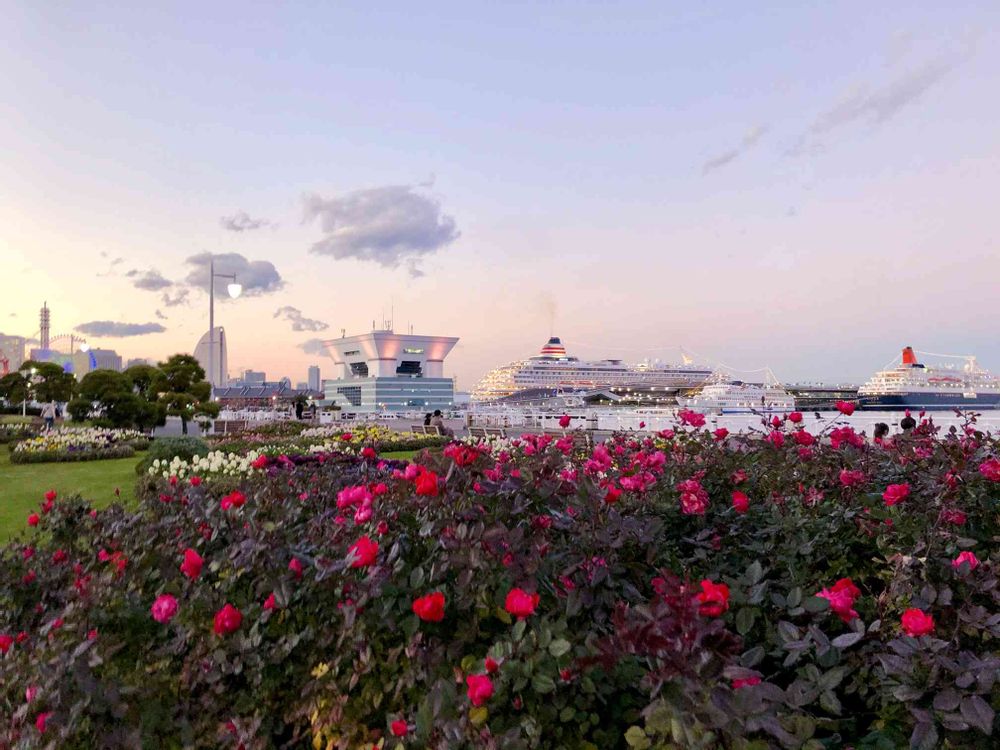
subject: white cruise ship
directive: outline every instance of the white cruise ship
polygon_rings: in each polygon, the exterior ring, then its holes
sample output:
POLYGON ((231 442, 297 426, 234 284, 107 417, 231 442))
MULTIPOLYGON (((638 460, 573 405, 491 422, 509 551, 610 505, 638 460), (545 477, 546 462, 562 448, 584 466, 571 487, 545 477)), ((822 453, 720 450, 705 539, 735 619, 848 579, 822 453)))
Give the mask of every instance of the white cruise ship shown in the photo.
POLYGON ((709 367, 696 365, 685 356, 682 364, 666 364, 658 362, 628 363, 615 359, 587 361, 567 355, 566 350, 558 337, 552 337, 542 348, 539 355, 505 365, 490 371, 472 390, 471 397, 474 402, 490 402, 532 388, 550 388, 554 390, 579 390, 623 386, 690 388, 702 384, 713 372, 709 367))
POLYGON ((788 411, 794 410, 794 397, 777 383, 754 384, 735 380, 721 379, 706 385, 691 397, 677 397, 678 404, 682 407, 704 412, 725 413, 738 413, 788 411))
POLYGON ((884 410, 975 410, 1000 408, 1000 378, 977 366, 975 357, 962 357, 966 362, 962 367, 943 365, 932 366, 919 363, 912 347, 904 347, 900 363, 873 375, 858 391, 859 403, 863 409, 884 410))

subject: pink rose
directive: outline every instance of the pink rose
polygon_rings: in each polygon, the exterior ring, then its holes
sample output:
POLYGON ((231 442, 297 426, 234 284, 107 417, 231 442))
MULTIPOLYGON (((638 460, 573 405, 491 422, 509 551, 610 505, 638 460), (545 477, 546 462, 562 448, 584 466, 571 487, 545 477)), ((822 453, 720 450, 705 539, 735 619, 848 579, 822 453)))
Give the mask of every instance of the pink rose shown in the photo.
POLYGON ((910 608, 905 611, 901 618, 901 626, 903 631, 910 637, 919 637, 924 635, 928 635, 934 632, 935 623, 932 616, 916 608, 910 608))
POLYGON ((392 734, 397 737, 404 737, 408 732, 408 725, 406 721, 401 720, 397 720, 392 722, 390 726, 392 734))
POLYGON ((191 580, 197 580, 201 573, 203 565, 203 558, 193 549, 189 548, 184 551, 184 559, 180 567, 181 572, 191 580))
POLYGON ((561 428, 565 429, 569 427, 571 422, 571 419, 569 415, 563 414, 559 419, 559 424, 561 428))
POLYGON ((992 458, 983 462, 979 467, 980 474, 988 480, 994 482, 1000 482, 1000 459, 996 458, 992 458))
POLYGON ((901 484, 894 484, 888 485, 883 495, 883 499, 886 505, 891 507, 905 500, 910 495, 910 486, 906 483, 901 484))
POLYGON ((373 541, 366 535, 361 537, 347 549, 353 559, 349 567, 356 568, 368 567, 375 563, 379 547, 378 543, 373 541))
POLYGON ((507 595, 505 601, 505 608, 508 613, 515 616, 519 619, 523 619, 535 613, 536 608, 541 596, 538 593, 530 594, 519 588, 513 588, 507 595))
POLYGON ((492 682, 488 675, 469 675, 466 679, 468 688, 467 695, 473 706, 481 706, 492 697, 494 690, 492 682))
POLYGON ((732 506, 736 512, 742 514, 748 512, 749 503, 749 499, 747 495, 740 491, 734 491, 732 494, 732 506))
POLYGON ((173 595, 167 594, 162 594, 156 598, 151 608, 151 612, 153 619, 162 624, 168 623, 176 614, 178 610, 178 604, 177 600, 173 595))
POLYGON ((224 636, 232 633, 239 629, 242 623, 242 614, 239 609, 228 603, 226 603, 223 608, 218 611, 214 618, 214 631, 217 635, 224 636))
POLYGON ((853 414, 857 406, 853 403, 845 401, 839 401, 835 403, 835 408, 840 412, 846 416, 849 416, 853 414))
POLYGON ((970 570, 974 570, 979 566, 980 562, 974 552, 966 550, 960 553, 952 562, 952 566, 955 570, 959 570, 963 564, 968 564, 970 570))

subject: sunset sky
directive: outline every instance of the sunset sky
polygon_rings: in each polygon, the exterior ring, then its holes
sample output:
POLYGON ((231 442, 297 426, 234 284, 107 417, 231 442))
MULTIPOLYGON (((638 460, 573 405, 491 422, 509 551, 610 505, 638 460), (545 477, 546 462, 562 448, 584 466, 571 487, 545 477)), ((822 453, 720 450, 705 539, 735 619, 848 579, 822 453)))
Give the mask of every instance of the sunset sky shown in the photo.
POLYGON ((749 369, 769 365, 782 380, 863 380, 909 344, 923 351, 978 355, 983 365, 1000 372, 1000 210, 1000 2, 772 3, 719 2, 129 3, 78 4, 0 0, 4 29, 0 64, 0 332, 33 336, 43 299, 52 307, 53 333, 85 332, 89 343, 135 357, 190 351, 209 323, 204 261, 211 252, 248 287, 245 298, 216 306, 217 322, 228 330, 231 373, 250 367, 301 381, 312 362, 333 373, 314 340, 366 331, 394 310, 395 329, 461 337, 445 369, 466 390, 489 368, 535 352, 551 333, 561 336, 570 353, 590 358, 678 358, 679 345, 709 361, 749 369))

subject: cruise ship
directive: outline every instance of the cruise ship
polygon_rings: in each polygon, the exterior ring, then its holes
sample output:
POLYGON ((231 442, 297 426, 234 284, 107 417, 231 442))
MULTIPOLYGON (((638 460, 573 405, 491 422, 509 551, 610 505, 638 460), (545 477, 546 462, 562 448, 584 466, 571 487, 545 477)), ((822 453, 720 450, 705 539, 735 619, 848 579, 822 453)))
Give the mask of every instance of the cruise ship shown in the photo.
POLYGON ((1000 378, 977 366, 975 356, 961 357, 966 363, 961 366, 933 366, 920 363, 912 347, 903 348, 899 364, 878 372, 858 390, 860 408, 884 410, 976 410, 1000 408, 1000 378))
POLYGON ((682 364, 666 364, 658 362, 626 363, 617 359, 587 361, 568 355, 559 337, 551 337, 538 355, 502 366, 491 371, 472 390, 471 397, 474 402, 491 402, 531 388, 544 388, 572 390, 582 390, 621 386, 661 387, 675 389, 692 388, 701 384, 713 373, 710 368, 695 364, 684 355, 682 364))
POLYGON ((740 413, 793 411, 795 403, 794 397, 778 384, 761 384, 747 383, 737 380, 720 380, 706 385, 691 397, 677 397, 678 404, 683 407, 703 412, 726 413, 740 413))

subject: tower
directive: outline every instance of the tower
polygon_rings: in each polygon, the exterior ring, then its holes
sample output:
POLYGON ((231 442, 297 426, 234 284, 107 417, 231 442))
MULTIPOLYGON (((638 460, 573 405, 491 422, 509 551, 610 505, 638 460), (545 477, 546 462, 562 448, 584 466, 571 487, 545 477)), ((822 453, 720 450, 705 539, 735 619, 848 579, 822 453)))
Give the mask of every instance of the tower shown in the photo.
POLYGON ((40 349, 46 351, 50 349, 50 312, 45 301, 40 311, 40 349))

